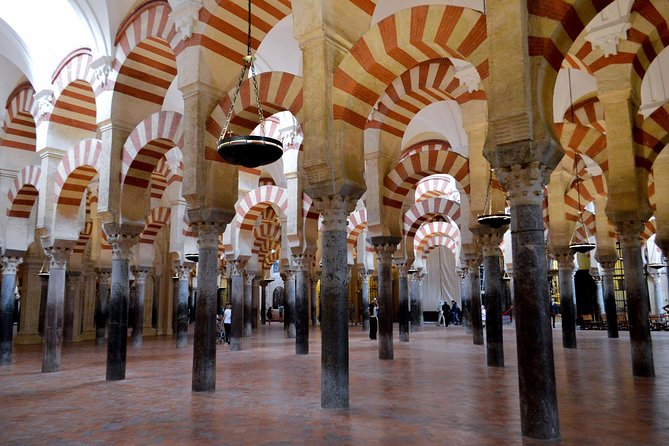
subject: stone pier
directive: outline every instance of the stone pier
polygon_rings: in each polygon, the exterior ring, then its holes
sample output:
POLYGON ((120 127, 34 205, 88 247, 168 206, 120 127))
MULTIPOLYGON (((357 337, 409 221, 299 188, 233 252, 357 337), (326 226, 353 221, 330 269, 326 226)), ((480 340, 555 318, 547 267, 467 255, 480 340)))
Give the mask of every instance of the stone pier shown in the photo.
POLYGON ((56 241, 53 246, 45 248, 45 255, 50 259, 48 291, 44 325, 44 342, 42 372, 54 372, 60 369, 63 335, 64 299, 65 293, 67 263, 71 254, 74 242, 56 241))
POLYGON ((374 247, 378 261, 378 320, 379 330, 378 335, 379 355, 379 359, 394 359, 393 334, 393 313, 392 290, 392 276, 391 272, 392 262, 392 256, 401 240, 399 237, 385 236, 371 237, 371 243, 374 247))
POLYGON ((555 248, 554 255, 558 263, 558 270, 560 293, 560 309, 562 324, 562 339, 564 348, 577 348, 576 329, 576 310, 574 282, 575 265, 574 264, 574 253, 568 248, 555 248))
POLYGON ((23 257, 18 255, 8 256, 6 255, 1 258, 2 264, 2 279, 0 299, 0 364, 11 364, 12 354, 15 298, 16 277, 19 265, 23 262, 23 257))

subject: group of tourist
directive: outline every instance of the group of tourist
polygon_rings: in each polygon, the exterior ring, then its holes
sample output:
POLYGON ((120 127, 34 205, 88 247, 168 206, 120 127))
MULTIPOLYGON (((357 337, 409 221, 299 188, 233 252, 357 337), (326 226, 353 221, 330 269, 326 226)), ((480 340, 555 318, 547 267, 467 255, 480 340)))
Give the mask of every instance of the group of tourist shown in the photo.
POLYGON ((449 306, 448 302, 440 300, 438 306, 438 315, 437 326, 443 326, 448 327, 451 322, 454 325, 460 325, 462 322, 462 313, 455 300, 451 300, 451 305, 449 306))

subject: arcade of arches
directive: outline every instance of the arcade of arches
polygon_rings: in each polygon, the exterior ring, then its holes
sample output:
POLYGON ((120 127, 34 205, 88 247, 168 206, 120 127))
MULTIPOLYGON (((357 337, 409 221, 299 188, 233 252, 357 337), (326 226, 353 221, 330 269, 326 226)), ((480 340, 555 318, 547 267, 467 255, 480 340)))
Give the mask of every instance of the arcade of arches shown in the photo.
POLYGON ((253 2, 252 40, 266 125, 259 128, 251 79, 242 79, 239 99, 232 99, 246 47, 246 0, 51 0, 28 0, 0 5, 0 120, 0 248, 2 255, 2 296, 0 308, 0 376, 20 366, 22 349, 40 348, 42 378, 60 370, 72 349, 98 344, 97 357, 106 357, 106 381, 124 380, 142 346, 174 337, 176 350, 192 346, 192 392, 217 392, 217 350, 249 351, 271 326, 265 324, 270 305, 286 329, 280 336, 302 356, 320 346, 320 402, 321 410, 350 408, 361 395, 349 394, 349 317, 369 331, 370 309, 378 315, 378 360, 393 360, 396 352, 420 343, 443 299, 462 307, 461 343, 476 347, 488 366, 504 373, 517 368, 518 438, 558 439, 560 432, 553 337, 562 338, 555 348, 579 351, 580 328, 603 328, 589 333, 625 346, 631 355, 627 376, 651 386, 662 379, 651 337, 666 351, 667 260, 669 244, 669 185, 667 145, 669 138, 669 2, 663 0, 260 0, 253 2), (233 134, 265 133, 283 142, 283 157, 270 165, 247 169, 222 162, 215 149, 229 109, 233 134), (216 315, 227 302, 233 307, 230 346, 217 345, 216 315), (495 228, 478 224, 478 215, 509 212, 510 224, 495 228), (561 325, 551 327, 551 297, 560 305, 561 325), (515 334, 515 358, 504 352, 504 331, 508 342, 515 334), (574 254, 573 243, 597 245, 593 251, 574 254))

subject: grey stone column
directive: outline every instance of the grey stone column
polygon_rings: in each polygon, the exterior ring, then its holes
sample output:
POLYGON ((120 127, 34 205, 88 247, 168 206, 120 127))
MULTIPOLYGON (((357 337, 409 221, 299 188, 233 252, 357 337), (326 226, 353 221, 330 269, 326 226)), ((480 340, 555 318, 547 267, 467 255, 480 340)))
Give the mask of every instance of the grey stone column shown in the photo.
POLYGON ((177 266, 175 270, 179 277, 178 284, 178 288, 176 324, 176 336, 177 334, 176 345, 177 348, 183 348, 187 346, 188 340, 188 328, 189 324, 188 301, 190 293, 189 286, 189 282, 192 271, 194 267, 194 262, 186 261, 181 265, 177 266))
POLYGON ((253 283, 255 276, 255 272, 248 272, 244 279, 245 288, 244 293, 244 320, 243 337, 252 337, 252 320, 253 316, 252 303, 253 283))
POLYGON ((108 347, 107 356, 106 379, 112 381, 125 379, 127 347, 129 299, 130 294, 129 283, 129 260, 132 247, 137 243, 139 230, 132 233, 121 233, 112 223, 112 227, 105 227, 109 242, 112 246, 112 262, 111 289, 109 311, 108 347))
POLYGON ((261 294, 260 300, 261 298, 261 323, 263 326, 266 322, 266 314, 267 308, 266 304, 267 294, 267 285, 274 280, 270 280, 264 279, 259 282, 260 286, 261 294))
POLYGON ((460 283, 461 296, 462 316, 463 324, 466 334, 473 334, 471 310, 471 292, 470 288, 471 284, 468 277, 469 273, 469 268, 465 266, 459 271, 460 283))
POLYGON ((486 301, 486 324, 485 328, 486 334, 487 365, 491 367, 504 367, 503 333, 502 328, 502 279, 503 275, 500 263, 501 252, 499 248, 506 226, 498 229, 477 228, 478 239, 483 251, 483 264, 485 273, 484 280, 484 285, 486 301))
POLYGON ((61 359, 61 353, 63 338, 63 321, 65 286, 67 262, 71 254, 74 243, 60 243, 44 249, 46 257, 50 257, 49 280, 45 318, 44 325, 44 346, 43 355, 42 372, 54 372, 59 370, 61 359))
POLYGON ((73 340, 75 309, 77 298, 77 283, 81 276, 81 272, 77 271, 70 271, 66 273, 66 290, 64 308, 63 341, 68 342, 73 340))
POLYGON ((392 290, 392 279, 391 270, 393 253, 396 251, 398 243, 402 240, 398 237, 386 236, 371 237, 371 243, 374 247, 378 261, 378 319, 379 331, 378 335, 379 353, 379 359, 394 359, 393 342, 393 313, 392 290))
MULTIPOLYGON (((31 256, 26 256, 20 270, 20 275, 16 280, 21 280, 21 306, 19 326, 19 330, 17 336, 14 340, 14 344, 36 344, 41 343, 41 339, 38 333, 38 326, 40 311, 40 301, 41 281, 38 277, 38 273, 42 264, 41 258, 31 256)), ((5 256, 12 253, 10 250, 6 250, 5 256)))
POLYGON ((50 274, 47 272, 39 275, 41 282, 40 304, 39 311, 38 332, 41 337, 45 336, 44 335, 44 329, 47 307, 48 286, 49 282, 49 278, 50 274))
POLYGON ((144 324, 144 310, 145 288, 146 279, 150 269, 137 269, 134 271, 135 281, 135 292, 136 296, 135 317, 131 338, 133 346, 138 347, 142 345, 143 330, 144 324))
POLYGON ((659 271, 655 271, 650 274, 652 278, 654 286, 655 304, 655 308, 656 310, 654 314, 659 315, 663 313, 662 309, 664 300, 663 291, 661 284, 661 278, 662 276, 659 271))
POLYGON ((292 269, 289 269, 285 271, 285 277, 284 281, 285 287, 285 296, 286 296, 284 308, 284 326, 286 330, 286 336, 289 338, 296 338, 295 325, 295 303, 296 281, 296 271, 292 269))
POLYGON ((398 283, 399 289, 399 338, 400 342, 410 342, 410 326, 409 303, 409 292, 408 273, 409 265, 402 263, 397 264, 399 275, 399 279, 398 283))
POLYGON ((516 320, 516 333, 521 424, 522 434, 532 438, 559 439, 559 423, 553 353, 551 319, 549 309, 547 266, 545 251, 544 229, 542 204, 544 191, 550 172, 546 167, 535 161, 527 165, 496 169, 500 181, 507 191, 511 207, 511 233, 514 273, 514 305, 516 320))
POLYGON ((309 353, 309 269, 310 265, 313 260, 313 254, 309 252, 298 255, 293 255, 293 260, 296 268, 295 293, 295 319, 294 317, 296 338, 295 351, 297 355, 305 355, 309 353))
POLYGON ((413 294, 411 297, 411 306, 412 330, 417 331, 424 325, 423 302, 423 280, 426 273, 418 272, 413 274, 411 280, 411 289, 413 294))
MULTIPOLYGON (((311 320, 312 326, 318 326, 318 315, 317 311, 318 295, 318 282, 321 276, 321 271, 313 271, 311 278, 311 298, 310 302, 311 308, 311 320)), ((313 266, 312 269, 316 269, 313 266)))
POLYGON ((96 345, 103 345, 105 340, 105 331, 109 314, 108 309, 109 290, 111 281, 111 272, 105 270, 99 272, 99 277, 95 311, 96 313, 95 319, 96 331, 96 336, 95 341, 96 345))
POLYGON ((242 344, 244 320, 244 271, 246 267, 246 260, 242 259, 229 261, 228 265, 231 269, 231 302, 232 306, 231 327, 231 351, 242 351, 243 347, 242 344))
POLYGON ((192 390, 196 392, 214 392, 216 385, 216 318, 218 299, 218 283, 217 279, 219 269, 218 246, 220 235, 224 232, 225 224, 221 223, 210 223, 202 222, 195 225, 198 236, 197 300, 195 320, 194 337, 192 383, 192 390))
POLYGON ((602 276, 598 274, 598 269, 596 274, 591 274, 596 284, 597 288, 597 320, 601 322, 601 315, 605 313, 604 301, 603 300, 603 295, 602 276))
POLYGON ((569 248, 555 248, 554 255, 558 263, 558 270, 560 293, 560 309, 562 324, 562 339, 564 348, 577 348, 576 329, 576 310, 574 284, 574 274, 575 270, 574 261, 574 254, 569 248))
POLYGON ((617 318, 617 308, 615 300, 614 275, 615 259, 598 259, 599 262, 602 268, 603 276, 603 293, 604 305, 607 321, 607 330, 608 338, 618 338, 619 334, 617 318))
POLYGON ((19 266, 23 261, 23 257, 15 256, 3 256, 1 260, 2 264, 2 278, 0 300, 0 364, 10 364, 12 356, 13 335, 14 313, 15 298, 16 276, 19 266))
POLYGON ((481 307, 481 301, 480 278, 479 268, 481 260, 478 254, 468 254, 465 259, 468 266, 470 285, 469 283, 470 295, 470 312, 472 329, 473 345, 484 345, 483 330, 481 307))
POLYGON ((621 244, 624 269, 626 298, 628 305, 628 316, 633 368, 633 375, 637 377, 655 377, 654 363, 650 330, 649 315, 649 299, 641 252, 640 235, 643 225, 640 221, 624 221, 615 223, 621 244))
POLYGON ((158 328, 159 310, 159 296, 160 282, 160 277, 155 274, 151 274, 152 286, 152 298, 151 321, 151 326, 154 330, 158 328))
POLYGON ((362 308, 362 331, 369 331, 369 321, 370 317, 369 308, 369 279, 372 275, 372 271, 368 271, 363 268, 360 270, 361 286, 362 308))
POLYGON ((251 323, 254 330, 258 328, 258 315, 260 303, 259 291, 259 287, 260 277, 256 276, 253 281, 252 288, 252 294, 251 317, 251 323))
POLYGON ((322 343, 321 366, 321 407, 332 409, 349 408, 349 359, 348 336, 348 289, 349 285, 347 270, 347 219, 350 212, 355 207, 355 202, 339 196, 333 196, 328 199, 315 200, 315 204, 323 219, 321 238, 322 265, 321 280, 321 335, 322 343))

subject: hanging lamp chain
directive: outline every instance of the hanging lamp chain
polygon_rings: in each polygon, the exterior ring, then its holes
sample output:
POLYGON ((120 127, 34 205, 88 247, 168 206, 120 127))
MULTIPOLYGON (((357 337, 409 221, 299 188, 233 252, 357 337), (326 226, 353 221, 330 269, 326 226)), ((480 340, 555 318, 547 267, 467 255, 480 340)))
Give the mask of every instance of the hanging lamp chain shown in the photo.
MULTIPOLYGON (((583 219, 583 209, 581 205, 581 200, 580 185, 581 181, 580 174, 578 168, 578 162, 580 158, 579 154, 576 154, 574 161, 574 171, 576 179, 577 204, 578 206, 578 221, 583 229, 585 235, 586 243, 588 240, 590 235, 588 231, 587 227, 583 219)), ((576 233, 575 229, 572 235, 572 239, 570 243, 573 243, 576 233)))
POLYGON ((486 196, 484 206, 484 214, 491 215, 492 215, 492 180, 493 170, 494 169, 490 168, 489 173, 489 179, 487 187, 486 196))

